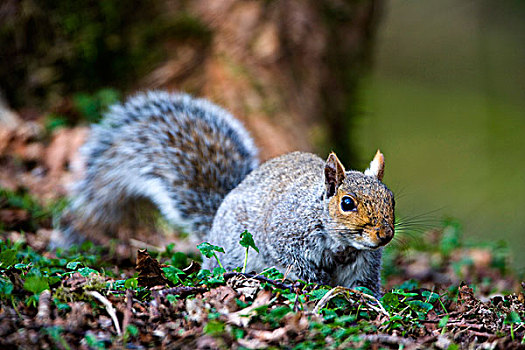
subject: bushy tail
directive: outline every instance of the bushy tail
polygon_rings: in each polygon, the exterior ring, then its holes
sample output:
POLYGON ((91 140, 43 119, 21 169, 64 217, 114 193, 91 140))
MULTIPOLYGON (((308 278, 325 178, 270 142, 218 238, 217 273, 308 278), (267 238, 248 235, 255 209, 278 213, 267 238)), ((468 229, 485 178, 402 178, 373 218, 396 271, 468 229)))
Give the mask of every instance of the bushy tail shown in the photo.
POLYGON ((99 125, 93 126, 90 137, 82 150, 86 165, 85 177, 74 186, 70 205, 62 217, 58 235, 52 242, 53 246, 66 246, 77 241, 89 231, 112 233, 125 221, 136 220, 137 207, 143 204, 153 204, 171 224, 188 229, 196 234, 198 239, 204 239, 211 226, 215 214, 224 197, 244 179, 248 173, 258 166, 257 149, 245 128, 225 110, 203 99, 194 99, 188 95, 163 92, 150 92, 131 97, 125 104, 113 106, 99 125))

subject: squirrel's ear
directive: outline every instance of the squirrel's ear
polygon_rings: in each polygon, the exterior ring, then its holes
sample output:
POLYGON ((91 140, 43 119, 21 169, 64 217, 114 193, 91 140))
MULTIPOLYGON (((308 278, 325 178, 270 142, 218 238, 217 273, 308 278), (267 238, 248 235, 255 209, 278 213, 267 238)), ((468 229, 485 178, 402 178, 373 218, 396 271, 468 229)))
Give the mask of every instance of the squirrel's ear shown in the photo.
POLYGON ((343 166, 333 151, 329 156, 325 164, 325 181, 328 198, 329 197, 333 196, 338 188, 342 183, 345 178, 345 170, 343 166))
POLYGON ((378 150, 375 155, 369 166, 364 172, 365 175, 372 176, 378 178, 381 182, 384 174, 384 169, 385 165, 384 160, 384 155, 378 150))

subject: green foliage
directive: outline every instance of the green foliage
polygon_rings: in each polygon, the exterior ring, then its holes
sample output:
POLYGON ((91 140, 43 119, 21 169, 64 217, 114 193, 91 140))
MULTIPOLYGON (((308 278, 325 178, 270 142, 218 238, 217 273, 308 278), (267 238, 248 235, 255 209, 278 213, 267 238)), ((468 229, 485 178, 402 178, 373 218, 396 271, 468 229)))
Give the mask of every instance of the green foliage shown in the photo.
MULTIPOLYGON (((433 327, 443 334, 450 331, 457 321, 446 309, 454 310, 452 303, 458 303, 458 287, 440 295, 433 290, 423 288, 426 284, 413 280, 407 280, 391 290, 387 290, 380 300, 376 300, 371 291, 363 287, 358 287, 354 290, 338 287, 321 286, 301 281, 290 282, 283 279, 283 274, 273 267, 260 273, 275 282, 261 282, 260 288, 271 292, 270 301, 255 308, 252 298, 240 296, 238 287, 233 287, 239 294, 229 294, 236 299, 229 307, 246 310, 240 313, 240 317, 247 317, 250 325, 268 331, 286 327, 294 328, 306 322, 298 341, 290 336, 288 347, 300 349, 333 348, 346 348, 359 343, 368 348, 370 342, 362 340, 363 334, 378 333, 412 337, 427 327, 430 320, 433 327)), ((129 288, 133 291, 133 303, 144 309, 154 301, 156 306, 159 299, 151 299, 155 293, 144 287, 139 287, 137 273, 127 279, 113 268, 113 274, 125 279, 114 280, 110 278, 102 260, 101 250, 89 243, 66 251, 57 251, 56 256, 35 252, 23 239, 17 242, 0 240, 0 302, 34 309, 38 307, 41 292, 48 289, 52 292, 52 302, 58 315, 63 316, 72 310, 71 302, 84 301, 92 306, 95 313, 105 313, 103 306, 93 300, 87 292, 95 290, 107 296, 112 303, 119 303, 121 309, 129 288), (64 282, 66 277, 82 285, 73 287, 64 282)), ((219 342, 254 337, 244 326, 229 321, 229 314, 219 307, 221 298, 220 293, 228 293, 229 288, 220 288, 198 295, 199 319, 190 321, 197 323, 204 333, 213 337, 219 342)), ((164 274, 174 285, 210 289, 226 285, 225 269, 221 267, 189 273, 182 270, 189 261, 188 256, 175 251, 175 245, 168 245, 164 251, 156 254, 167 266, 162 267, 164 274)), ((525 313, 513 311, 510 299, 501 298, 502 311, 498 315, 502 324, 508 325, 513 340, 521 341, 525 313)), ((140 323, 127 324, 119 341, 125 346, 143 337, 144 328, 140 323)), ((443 255, 453 255, 453 249, 448 247, 455 239, 458 245, 465 244, 451 227, 446 239, 442 237, 436 251, 443 255)), ((160 299, 166 308, 163 312, 172 312, 171 308, 179 310, 189 296, 181 294, 169 294, 160 299)), ((58 327, 49 327, 44 330, 57 347, 68 348, 64 330, 58 327)), ((225 252, 223 248, 202 242, 198 247, 204 257, 217 259, 217 254, 225 252)), ((100 341, 89 331, 85 334, 83 342, 92 349, 103 348, 116 339, 100 341)), ((256 245, 248 232, 241 236, 240 243, 247 251, 256 245)))
POLYGON ((250 247, 253 249, 258 253, 259 253, 259 249, 256 247, 252 234, 245 230, 240 236, 241 240, 239 242, 240 245, 246 248, 247 251, 250 247))
POLYGON ((131 3, 114 0, 80 0, 75 1, 59 0, 51 2, 35 2, 27 1, 15 2, 0 20, 0 45, 4 64, 0 68, 0 80, 7 99, 17 106, 56 104, 57 97, 77 92, 91 92, 109 84, 119 84, 118 88, 123 89, 136 84, 137 80, 164 58, 166 53, 164 44, 167 40, 190 41, 205 49, 211 38, 211 32, 199 19, 180 8, 174 12, 164 11, 165 4, 159 1, 138 0, 131 3))
POLYGON ((6 223, 0 222, 0 232, 5 230, 34 231, 38 228, 51 226, 51 220, 54 214, 62 210, 65 205, 65 200, 60 200, 54 201, 44 206, 24 189, 20 189, 16 191, 0 188, 0 209, 21 209, 25 211, 29 214, 29 219, 23 221, 12 226, 7 226, 6 223))
POLYGON ((84 338, 85 341, 87 345, 91 348, 96 349, 101 349, 99 350, 106 349, 106 348, 103 341, 97 339, 95 335, 91 333, 87 333, 84 338))
POLYGON ((99 90, 93 94, 82 93, 78 93, 73 96, 73 101, 76 109, 84 119, 91 123, 95 123, 99 121, 103 113, 107 110, 109 106, 119 101, 121 95, 116 90, 107 88, 99 90))
POLYGON ((39 294, 43 291, 50 288, 49 287, 48 278, 42 276, 36 275, 28 275, 25 280, 24 285, 24 289, 35 294, 39 294))
POLYGON ((219 259, 216 254, 216 252, 225 253, 224 249, 221 247, 213 245, 207 242, 200 243, 197 247, 201 253, 203 255, 207 258, 211 258, 214 257, 221 268, 223 268, 223 267, 219 259))
MULTIPOLYGON (((75 247, 70 250, 57 252, 56 257, 48 257, 33 250, 23 238, 16 242, 0 240, 0 299, 21 298, 29 305, 36 305, 40 293, 47 289, 52 289, 60 284, 63 278, 77 272, 82 276, 99 275, 98 271, 85 265, 105 266, 100 255, 100 248, 95 247, 91 244, 86 244, 82 247, 75 247), (10 276, 21 281, 21 287, 27 293, 14 292, 15 286, 9 277, 10 276)), ((91 285, 87 283, 85 288, 103 288, 105 284, 97 283, 91 285)), ((68 308, 62 304, 62 299, 55 301, 60 309, 68 308)))
POLYGON ((225 330, 225 325, 223 322, 216 320, 210 320, 205 326, 203 330, 205 334, 207 334, 215 336, 219 336, 223 334, 225 330))
POLYGON ((246 229, 245 231, 241 233, 240 238, 239 244, 245 248, 245 257, 243 266, 242 270, 243 274, 246 270, 248 255, 248 251, 250 247, 256 251, 258 253, 259 253, 259 249, 257 248, 253 239, 253 236, 246 229))
POLYGON ((179 276, 186 274, 183 271, 175 267, 172 266, 162 267, 164 274, 168 280, 175 284, 180 284, 181 280, 179 276))

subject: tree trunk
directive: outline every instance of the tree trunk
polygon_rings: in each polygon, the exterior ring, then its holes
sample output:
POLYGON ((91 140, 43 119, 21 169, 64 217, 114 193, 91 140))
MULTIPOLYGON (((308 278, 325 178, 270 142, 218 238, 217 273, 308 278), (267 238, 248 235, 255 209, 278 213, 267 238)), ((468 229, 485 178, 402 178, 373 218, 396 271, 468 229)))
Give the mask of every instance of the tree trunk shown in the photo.
POLYGON ((196 40, 174 40, 168 43, 169 59, 145 78, 142 85, 183 90, 204 96, 225 107, 245 123, 254 136, 264 159, 295 150, 328 152, 332 148, 346 163, 355 160, 352 146, 351 123, 356 114, 356 90, 360 78, 367 71, 381 0, 346 1, 340 0, 309 0, 255 1, 234 0, 222 1, 196 0, 185 3, 169 2, 165 13, 184 14, 202 23, 209 31, 210 36, 196 40))

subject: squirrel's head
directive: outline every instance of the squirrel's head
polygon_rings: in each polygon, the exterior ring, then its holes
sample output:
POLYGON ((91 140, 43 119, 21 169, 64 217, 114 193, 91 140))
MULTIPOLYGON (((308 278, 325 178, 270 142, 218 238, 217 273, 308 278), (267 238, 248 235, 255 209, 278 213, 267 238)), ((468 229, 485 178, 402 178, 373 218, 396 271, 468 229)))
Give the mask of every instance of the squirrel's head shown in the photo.
POLYGON ((390 242, 394 235, 394 194, 381 182, 384 171, 384 155, 378 150, 368 169, 363 173, 356 171, 346 171, 334 153, 330 154, 325 165, 325 174, 326 196, 330 221, 326 223, 335 241, 345 246, 351 246, 359 250, 370 250, 383 246, 390 242))

